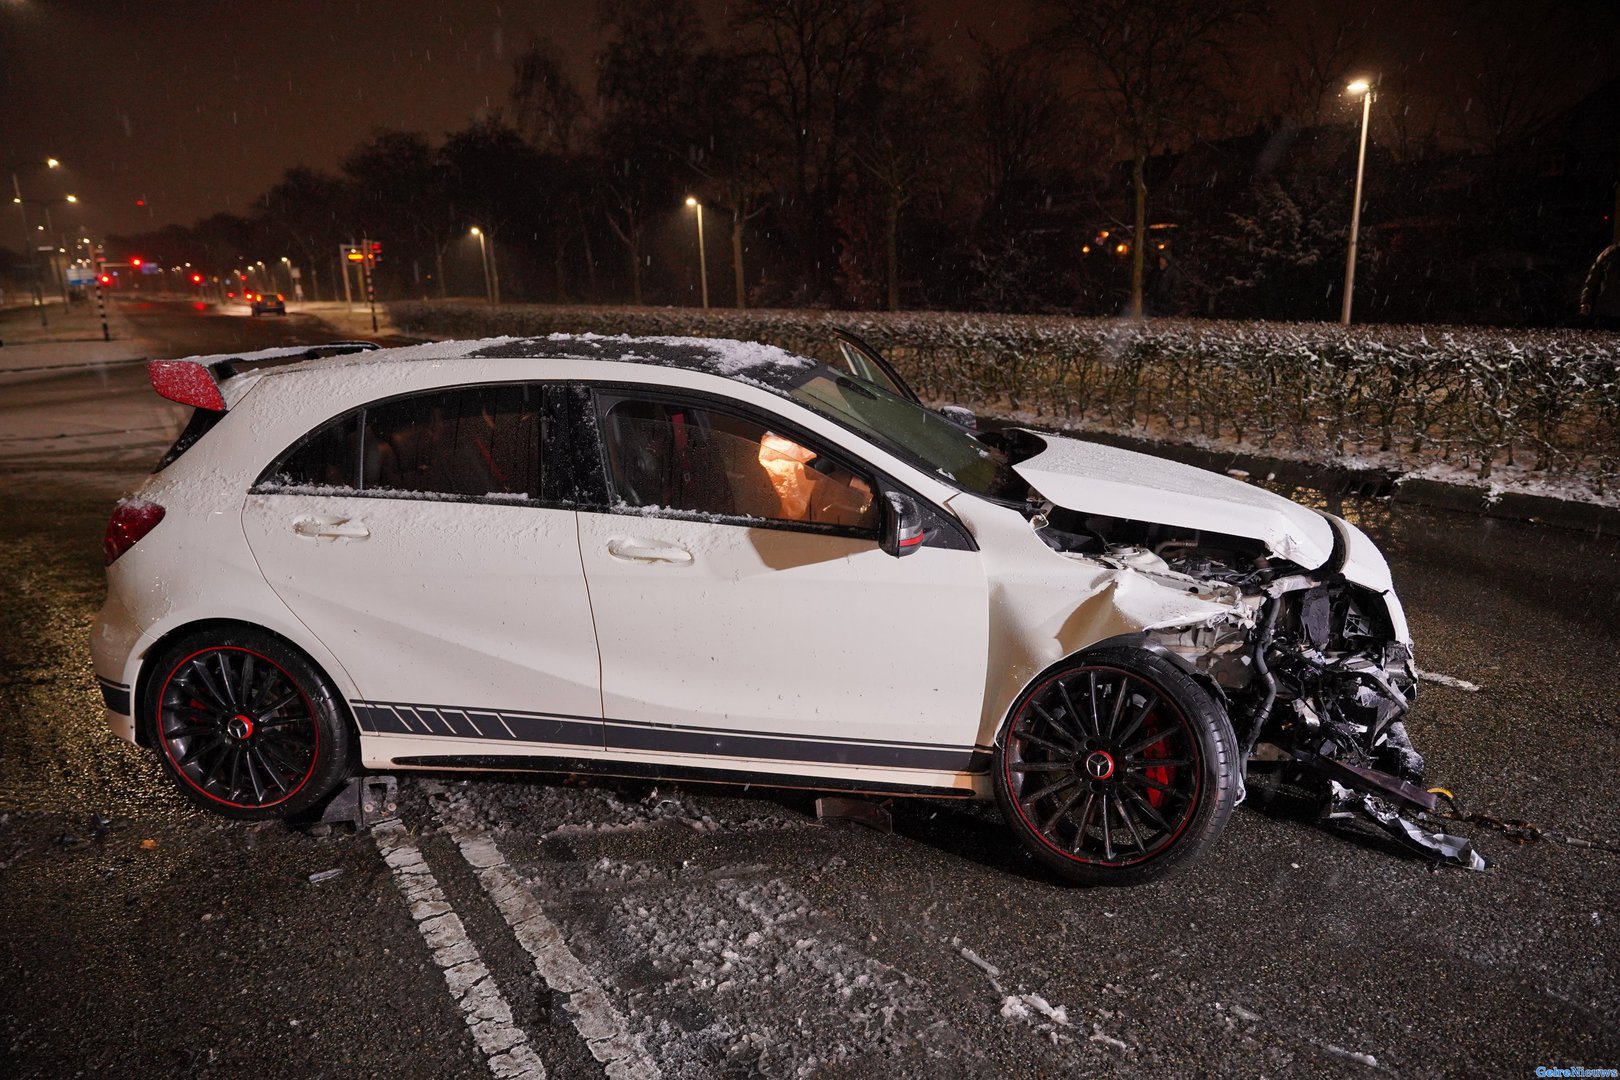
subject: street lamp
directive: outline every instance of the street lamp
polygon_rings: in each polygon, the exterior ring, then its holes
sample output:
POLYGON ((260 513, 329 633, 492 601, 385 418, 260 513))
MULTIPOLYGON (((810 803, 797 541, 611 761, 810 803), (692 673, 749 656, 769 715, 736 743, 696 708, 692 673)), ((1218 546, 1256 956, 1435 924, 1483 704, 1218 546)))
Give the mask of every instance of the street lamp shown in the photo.
POLYGON ((480 244, 481 260, 481 266, 486 287, 486 301, 493 305, 495 301, 488 254, 487 241, 485 234, 479 227, 475 226, 470 229, 470 234, 478 238, 480 244))
MULTIPOLYGON (((70 194, 65 196, 41 199, 29 199, 14 196, 13 200, 24 213, 26 220, 26 206, 31 205, 39 208, 43 215, 44 223, 35 225, 33 231, 44 234, 43 238, 35 237, 36 241, 43 240, 29 251, 31 268, 39 251, 49 251, 49 267, 52 275, 58 278, 61 288, 63 303, 69 303, 68 287, 65 272, 58 264, 56 255, 64 251, 65 238, 56 232, 51 213, 52 205, 62 203, 78 204, 77 195, 70 194)), ((43 274, 39 280, 40 298, 43 305, 43 274)))
MULTIPOLYGON (((50 208, 51 204, 59 202, 73 204, 77 204, 79 200, 76 195, 70 193, 63 197, 43 200, 33 200, 41 206, 45 219, 45 224, 43 228, 47 235, 47 240, 57 243, 59 252, 65 253, 64 238, 56 233, 51 217, 50 208)), ((57 264, 56 256, 54 252, 51 256, 52 273, 59 278, 64 304, 68 304, 70 300, 65 269, 57 264)))
POLYGON ((1340 320, 1342 325, 1349 326, 1351 318, 1361 205, 1365 159, 1370 119, 1370 108, 1374 95, 1368 80, 1360 79, 1349 84, 1346 88, 1347 93, 1362 95, 1363 112, 1353 206, 1346 265, 1344 290, 1340 320))
POLYGON ((48 326, 48 316, 45 308, 41 276, 38 271, 33 232, 29 227, 24 201, 22 196, 18 174, 25 167, 43 165, 49 169, 56 169, 61 165, 57 158, 49 157, 42 161, 32 160, 13 162, 9 164, 14 192, 13 202, 18 206, 24 232, 25 251, 28 256, 31 276, 33 297, 40 308, 41 326, 48 326))
POLYGON ((686 205, 695 209, 696 215, 698 242, 700 261, 700 277, 702 305, 705 310, 710 307, 708 290, 706 266, 706 255, 703 236, 703 206, 694 196, 688 196, 685 200, 686 205))

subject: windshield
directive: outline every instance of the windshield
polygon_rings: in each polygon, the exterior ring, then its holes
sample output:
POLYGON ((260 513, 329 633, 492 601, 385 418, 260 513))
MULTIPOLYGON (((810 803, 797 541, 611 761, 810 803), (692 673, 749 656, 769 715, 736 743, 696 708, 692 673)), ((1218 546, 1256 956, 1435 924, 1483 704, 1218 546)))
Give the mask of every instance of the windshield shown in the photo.
POLYGON ((997 500, 1018 500, 1027 487, 1011 469, 1004 454, 939 415, 884 389, 822 367, 786 391, 791 399, 853 430, 900 457, 966 491, 997 500))

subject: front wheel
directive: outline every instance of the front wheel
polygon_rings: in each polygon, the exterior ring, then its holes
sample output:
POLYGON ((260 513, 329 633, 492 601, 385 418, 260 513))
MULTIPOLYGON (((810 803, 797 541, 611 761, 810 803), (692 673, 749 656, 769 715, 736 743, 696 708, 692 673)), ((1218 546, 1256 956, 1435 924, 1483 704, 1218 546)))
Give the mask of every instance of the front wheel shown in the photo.
POLYGON ((1110 647, 1070 658, 1044 672, 1016 700, 997 744, 992 779, 997 802, 1010 827, 1038 860, 1061 876, 1083 884, 1135 885, 1163 876, 1188 863, 1218 838, 1236 803, 1240 780, 1237 743, 1224 709, 1198 683, 1171 662, 1145 649, 1110 647))
POLYGON ((348 776, 355 741, 344 705, 324 677, 305 656, 270 634, 246 626, 199 631, 175 641, 156 656, 142 696, 142 712, 165 770, 183 793, 201 805, 229 817, 250 820, 291 816, 318 804, 348 776))

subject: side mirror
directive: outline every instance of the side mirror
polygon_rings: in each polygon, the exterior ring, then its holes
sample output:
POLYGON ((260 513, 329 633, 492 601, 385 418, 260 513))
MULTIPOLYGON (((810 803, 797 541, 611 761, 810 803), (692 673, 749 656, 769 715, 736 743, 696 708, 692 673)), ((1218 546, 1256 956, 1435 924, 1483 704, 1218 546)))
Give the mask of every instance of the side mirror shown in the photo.
POLYGON ((920 549, 925 538, 922 514, 914 500, 909 496, 888 490, 885 494, 887 508, 884 516, 880 548, 896 558, 911 554, 920 549))
POLYGON ((958 405, 943 405, 936 410, 938 414, 955 425, 969 432, 978 432, 978 427, 976 415, 971 409, 958 405))

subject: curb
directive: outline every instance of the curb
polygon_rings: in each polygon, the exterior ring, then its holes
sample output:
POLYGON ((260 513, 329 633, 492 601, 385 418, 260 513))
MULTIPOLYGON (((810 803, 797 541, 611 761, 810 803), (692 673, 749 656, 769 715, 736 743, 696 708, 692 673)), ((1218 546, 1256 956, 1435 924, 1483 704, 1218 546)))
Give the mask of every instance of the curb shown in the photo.
POLYGON ((1452 484, 1425 478, 1414 477, 1397 480, 1393 501, 1411 503, 1505 519, 1597 533, 1620 533, 1620 508, 1522 493, 1505 492, 1495 493, 1476 487, 1452 484))
MULTIPOLYGON (((1223 474, 1237 469, 1257 477, 1270 477, 1286 486, 1313 488, 1332 498, 1388 499, 1396 505, 1413 505, 1593 533, 1620 534, 1620 508, 1537 495, 1507 492, 1493 493, 1484 488, 1417 477, 1406 477, 1395 471, 1380 469, 1356 469, 1330 464, 1304 462, 1236 451, 1219 451, 1104 432, 1056 429, 1060 434, 1175 461, 1223 474)), ((1014 425, 997 417, 992 423, 1014 425)))

